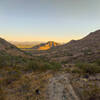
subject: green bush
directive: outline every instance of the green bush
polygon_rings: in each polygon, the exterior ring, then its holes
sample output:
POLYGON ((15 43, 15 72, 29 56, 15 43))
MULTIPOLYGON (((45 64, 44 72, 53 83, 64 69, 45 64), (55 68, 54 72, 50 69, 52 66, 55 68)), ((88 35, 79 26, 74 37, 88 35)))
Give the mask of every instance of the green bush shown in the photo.
POLYGON ((65 60, 60 63, 64 64, 67 64, 68 62, 69 61, 65 60))
POLYGON ((82 73, 82 70, 78 69, 80 68, 76 68, 71 71, 73 73, 82 73))
POLYGON ((19 56, 4 55, 2 56, 0 56, 0 68, 4 68, 11 67, 15 68, 17 71, 17 68, 21 70, 26 70, 24 71, 30 70, 28 71, 42 70, 58 70, 61 66, 61 65, 55 62, 49 62, 46 60, 38 57, 30 58, 26 58, 19 56))
POLYGON ((5 64, 5 60, 3 56, 0 56, 0 68, 4 66, 5 64))
POLYGON ((38 62, 33 61, 29 61, 27 66, 26 69, 29 70, 35 70, 39 69, 40 65, 38 62))
POLYGON ((67 53, 67 56, 73 56, 73 54, 71 53, 67 53))
POLYGON ((83 51, 84 55, 91 55, 92 54, 92 50, 90 49, 85 50, 83 51))
POLYGON ((100 71, 100 66, 96 65, 98 64, 92 63, 80 63, 76 64, 76 66, 77 67, 82 70, 83 73, 87 73, 92 74, 99 73, 100 71))
POLYGON ((52 67, 51 68, 55 70, 59 70, 61 68, 61 64, 56 62, 52 62, 50 63, 52 67))
POLYGON ((26 61, 30 60, 27 58, 27 59, 23 57, 19 56, 13 56, 9 55, 5 54, 7 55, 0 55, 0 68, 9 67, 15 67, 20 65, 21 66, 22 66, 28 62, 26 61))
POLYGON ((95 62, 99 67, 100 65, 100 60, 98 60, 95 62))
POLYGON ((9 71, 6 76, 3 80, 2 82, 3 86, 7 86, 11 84, 13 82, 20 79, 21 73, 17 71, 9 71))
POLYGON ((42 71, 51 70, 57 70, 62 66, 59 64, 54 62, 50 62, 49 64, 49 62, 41 61, 29 61, 29 62, 25 70, 29 70, 32 71, 30 70, 34 71, 38 70, 42 71))
POLYGON ((96 84, 94 85, 90 85, 89 84, 88 89, 84 90, 83 93, 83 94, 85 98, 83 99, 89 100, 100 100, 100 89, 96 84), (86 99, 86 98, 87 98, 88 99, 86 99))
POLYGON ((0 86, 0 100, 5 100, 5 96, 2 88, 0 86))

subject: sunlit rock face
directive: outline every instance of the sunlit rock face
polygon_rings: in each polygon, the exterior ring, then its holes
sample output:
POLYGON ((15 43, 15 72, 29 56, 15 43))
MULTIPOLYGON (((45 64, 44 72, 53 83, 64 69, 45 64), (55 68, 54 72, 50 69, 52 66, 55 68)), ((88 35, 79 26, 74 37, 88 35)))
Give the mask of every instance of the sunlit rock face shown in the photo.
POLYGON ((47 50, 53 47, 55 47, 59 45, 59 44, 53 41, 48 41, 47 43, 43 43, 34 47, 33 48, 33 49, 42 50, 47 50))

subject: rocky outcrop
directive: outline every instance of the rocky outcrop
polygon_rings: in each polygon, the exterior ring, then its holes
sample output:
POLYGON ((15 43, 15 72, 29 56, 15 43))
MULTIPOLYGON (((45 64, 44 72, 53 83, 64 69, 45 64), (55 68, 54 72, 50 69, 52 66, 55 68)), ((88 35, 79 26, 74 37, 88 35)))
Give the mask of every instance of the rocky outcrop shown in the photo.
POLYGON ((53 41, 49 41, 46 43, 42 43, 38 45, 33 47, 32 49, 41 50, 47 50, 54 47, 58 46, 59 44, 53 41))

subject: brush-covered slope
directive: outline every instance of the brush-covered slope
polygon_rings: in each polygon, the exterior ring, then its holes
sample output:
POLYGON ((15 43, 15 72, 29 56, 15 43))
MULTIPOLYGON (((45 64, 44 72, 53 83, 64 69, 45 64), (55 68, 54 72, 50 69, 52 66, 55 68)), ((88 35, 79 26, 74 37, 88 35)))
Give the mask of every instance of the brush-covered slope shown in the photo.
POLYGON ((53 41, 49 41, 46 43, 42 43, 33 47, 33 49, 42 50, 47 50, 54 47, 58 46, 59 44, 53 41))
POLYGON ((18 55, 22 55, 20 56, 24 55, 24 52, 23 52, 15 46, 5 40, 1 38, 0 39, 0 54, 7 53, 8 54, 17 56, 18 55))
POLYGON ((96 31, 91 33, 87 36, 79 40, 73 40, 66 44, 61 46, 56 47, 52 49, 50 49, 48 56, 48 58, 52 58, 50 59, 54 60, 68 62, 73 62, 82 61, 86 61, 90 62, 95 60, 100 59, 100 30, 98 30, 96 31))

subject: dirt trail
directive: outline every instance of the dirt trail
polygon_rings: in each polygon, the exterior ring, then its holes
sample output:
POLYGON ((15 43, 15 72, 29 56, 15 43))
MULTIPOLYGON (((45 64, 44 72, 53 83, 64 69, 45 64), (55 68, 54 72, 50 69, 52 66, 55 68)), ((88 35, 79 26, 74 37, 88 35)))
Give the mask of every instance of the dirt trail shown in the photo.
POLYGON ((76 94, 73 88, 70 83, 69 78, 68 80, 68 75, 66 74, 59 74, 53 77, 54 78, 49 79, 49 83, 47 89, 47 95, 46 100, 80 100, 76 94))

